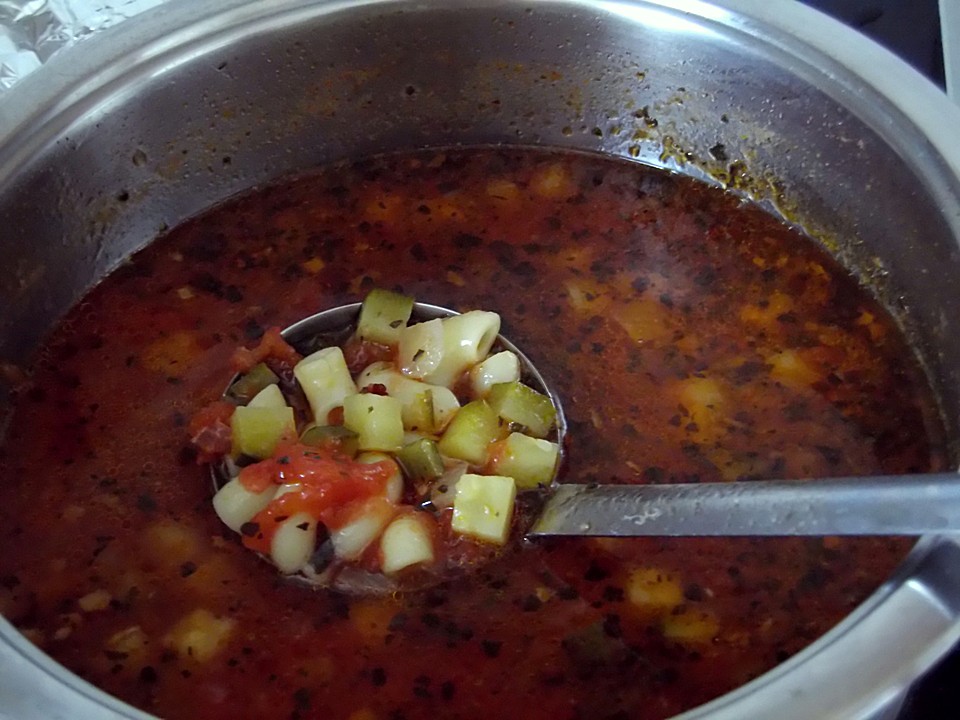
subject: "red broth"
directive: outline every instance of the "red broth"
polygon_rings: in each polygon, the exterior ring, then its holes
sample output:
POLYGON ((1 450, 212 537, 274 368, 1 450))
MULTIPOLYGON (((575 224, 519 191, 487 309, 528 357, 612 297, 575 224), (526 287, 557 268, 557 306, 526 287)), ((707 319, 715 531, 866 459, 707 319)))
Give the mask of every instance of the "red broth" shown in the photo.
POLYGON ((530 356, 562 396, 572 435, 563 482, 689 482, 938 470, 945 466, 943 431, 932 398, 904 340, 888 317, 842 270, 805 238, 733 196, 663 172, 591 157, 531 151, 480 150, 394 156, 331 168, 239 197, 170 232, 108 278, 72 311, 39 354, 31 383, 20 394, 0 463, 0 611, 55 659, 109 692, 143 709, 171 718, 319 717, 358 720, 413 718, 661 718, 709 700, 756 677, 819 637, 873 591, 910 548, 906 539, 700 539, 578 540, 515 544, 471 574, 435 588, 391 597, 354 599, 288 584, 221 527, 210 506, 211 483, 189 449, 186 425, 197 409, 217 398, 229 380, 228 360, 237 344, 253 345, 268 325, 284 326, 321 308, 357 300, 376 285, 449 307, 500 312, 506 334, 530 356))

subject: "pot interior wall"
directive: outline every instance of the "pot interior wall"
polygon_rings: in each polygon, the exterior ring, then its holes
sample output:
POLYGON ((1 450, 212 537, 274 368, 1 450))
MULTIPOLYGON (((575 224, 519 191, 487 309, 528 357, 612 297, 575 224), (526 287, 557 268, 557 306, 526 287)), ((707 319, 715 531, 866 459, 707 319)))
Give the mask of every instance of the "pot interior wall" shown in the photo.
MULTIPOLYGON (((895 107, 825 57, 787 38, 746 33, 720 13, 711 20, 642 3, 482 2, 452 9, 441 3, 340 4, 285 0, 241 12, 229 9, 207 22, 183 28, 103 69, 54 106, 37 107, 36 120, 0 138, 0 304, 0 366, 25 363, 34 347, 84 291, 160 232, 244 189, 341 158, 419 147, 498 143, 563 147, 610 154, 666 167, 731 187, 806 228, 869 284, 909 331, 940 397, 950 436, 957 438, 960 403, 960 257, 956 240, 960 191, 941 160, 895 107)), ((40 72, 17 89, 23 99, 44 82, 40 72)), ((53 73, 70 62, 69 54, 50 63, 44 72, 53 73)), ((102 34, 103 42, 120 38, 123 27, 102 34)))

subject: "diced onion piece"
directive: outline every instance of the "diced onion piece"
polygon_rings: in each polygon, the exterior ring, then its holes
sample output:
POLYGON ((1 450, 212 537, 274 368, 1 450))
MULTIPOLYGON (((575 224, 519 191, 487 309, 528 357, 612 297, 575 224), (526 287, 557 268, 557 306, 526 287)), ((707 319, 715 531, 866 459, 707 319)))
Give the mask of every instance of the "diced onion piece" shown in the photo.
POLYGON ((466 473, 460 478, 457 484, 451 527, 454 531, 496 544, 504 544, 508 536, 513 513, 516 494, 516 485, 513 478, 496 475, 485 476, 466 473))
POLYGON ((456 488, 460 479, 465 473, 467 469, 467 463, 460 461, 454 461, 432 485, 430 496, 431 503, 438 509, 445 509, 453 506, 456 494, 456 488))
POLYGON ((288 405, 278 385, 272 384, 267 386, 254 396, 247 405, 247 407, 263 407, 282 408, 288 405))
POLYGON ((481 398, 486 396, 495 384, 520 381, 520 364, 517 355, 510 351, 503 351, 492 355, 473 367, 469 373, 471 388, 474 397, 481 398))
POLYGON ((500 316, 493 312, 474 310, 460 315, 443 318, 443 356, 437 368, 423 377, 425 381, 446 387, 452 386, 463 372, 487 357, 500 330, 500 316))
POLYGON ((548 485, 553 479, 559 454, 559 446, 555 443, 542 439, 538 439, 516 432, 510 434, 498 452, 491 459, 491 467, 495 473, 515 478, 518 490, 534 489, 541 485, 548 485))
POLYGON ((409 320, 414 302, 412 298, 382 289, 373 289, 363 300, 357 327, 357 334, 360 338, 387 345, 397 345, 401 331, 409 320))
POLYGON ((509 422, 518 424, 527 428, 530 434, 536 437, 546 437, 556 420, 556 411, 550 398, 519 382, 511 382, 494 385, 488 396, 488 401, 495 412, 501 417, 509 422))
POLYGON ((243 524, 250 521, 270 503, 275 498, 277 487, 272 485, 262 492, 256 493, 250 491, 236 478, 224 484, 213 497, 213 505, 217 516, 232 530, 238 533, 243 524))
POLYGON ((393 520, 383 533, 380 544, 381 556, 381 568, 384 573, 391 574, 414 565, 431 563, 434 559, 434 551, 432 534, 426 525, 427 516, 420 517, 416 514, 405 514, 393 520))
POLYGON ((360 450, 377 450, 395 452, 402 446, 404 429, 402 419, 402 404, 394 397, 365 393, 350 396, 344 399, 344 426, 358 434, 358 446, 360 450))
POLYGON ((476 400, 464 406, 456 415, 439 442, 439 450, 445 456, 463 460, 474 465, 483 465, 486 461, 490 444, 500 437, 501 427, 497 415, 484 400, 476 400))
POLYGON ((243 454, 262 459, 272 455, 277 444, 285 435, 295 436, 296 430, 293 408, 287 407, 260 407, 238 406, 231 417, 231 425, 234 450, 234 454, 243 454))
POLYGON ((300 512, 291 516, 280 524, 271 542, 271 559, 280 571, 286 574, 291 574, 300 570, 309 560, 315 548, 317 533, 317 521, 312 516, 305 512, 300 512))
POLYGON ((402 416, 405 428, 409 430, 419 430, 430 433, 441 432, 460 408, 460 404, 450 389, 417 381, 407 377, 393 368, 391 363, 376 361, 363 370, 357 378, 358 387, 363 388, 372 385, 380 384, 385 387, 389 396, 397 398, 402 403, 402 416), (432 403, 432 412, 424 413, 424 393, 429 392, 428 400, 432 403), (426 420, 432 421, 431 427, 425 427, 421 424, 426 420))
POLYGON ((438 318, 429 321, 408 326, 402 329, 399 336, 398 357, 398 363, 400 370, 404 375, 417 379, 421 379, 435 370, 439 365, 443 357, 444 343, 444 331, 442 320, 438 318))
POLYGON ((327 425, 329 412, 333 409, 342 405, 346 397, 356 394, 357 390, 345 361, 342 350, 335 346, 322 349, 301 360, 294 368, 294 374, 310 404, 316 424, 327 425))
POLYGON ((403 494, 404 484, 404 480, 402 471, 396 460, 384 453, 378 452, 364 452, 357 456, 356 461, 361 463, 370 464, 385 462, 391 466, 392 472, 385 485, 385 497, 393 503, 399 503, 403 494))
POLYGON ((348 520, 338 528, 331 530, 330 537, 334 547, 335 555, 342 560, 351 561, 357 560, 370 545, 379 537, 396 513, 397 507, 384 497, 373 497, 357 503, 355 508, 345 510, 348 520))

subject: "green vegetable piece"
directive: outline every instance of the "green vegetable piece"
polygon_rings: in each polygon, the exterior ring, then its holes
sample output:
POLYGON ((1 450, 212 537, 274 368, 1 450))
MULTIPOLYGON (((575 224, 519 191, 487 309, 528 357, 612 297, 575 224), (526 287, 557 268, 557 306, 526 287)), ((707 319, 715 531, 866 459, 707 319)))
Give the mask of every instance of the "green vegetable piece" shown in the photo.
POLYGON ((373 289, 365 298, 362 304, 356 333, 360 338, 387 345, 398 345, 401 331, 406 326, 410 318, 414 302, 412 298, 382 289, 373 289))
POLYGON ((413 480, 428 480, 436 478, 443 474, 444 466, 437 443, 433 440, 428 438, 422 438, 404 446, 396 456, 407 477, 413 480))
POLYGON ((278 376, 264 363, 260 363, 235 381, 227 391, 227 395, 241 404, 246 404, 264 389, 270 385, 277 384, 279 380, 278 376))
POLYGON ((431 433, 436 430, 433 393, 431 389, 427 389, 419 394, 409 403, 404 406, 403 412, 404 426, 410 429, 431 433))
POLYGON ((404 433, 401 412, 401 403, 394 397, 365 393, 348 396, 344 401, 344 426, 358 434, 359 450, 378 450, 388 452, 398 452, 402 446, 404 433))
POLYGON ((476 466, 483 465, 486 461, 490 444, 499 438, 501 434, 500 423, 496 412, 483 400, 476 400, 462 407, 456 414, 439 442, 438 447, 441 453, 448 457, 460 459, 476 466))
POLYGON ((255 458, 263 459, 272 456, 278 442, 286 435, 294 436, 296 431, 293 408, 287 407, 258 407, 238 406, 231 417, 234 455, 248 455, 255 458))
POLYGON ((530 435, 540 438, 546 437, 556 421, 556 411, 550 398, 519 382, 494 384, 486 400, 498 415, 509 422, 524 426, 530 435))
POLYGON ((452 529, 457 532, 500 545, 504 544, 508 538, 516 494, 516 487, 513 479, 505 476, 465 474, 458 480, 451 525, 452 529))
POLYGON ((316 447, 335 447, 345 454, 351 457, 355 456, 359 448, 359 434, 345 427, 336 425, 328 426, 318 426, 312 425, 305 429, 300 437, 300 442, 305 445, 316 447))
POLYGON ((539 485, 547 485, 552 481, 556 468, 560 447, 555 443, 514 432, 509 435, 493 462, 495 471, 499 474, 511 477, 515 480, 518 490, 536 489, 539 485))

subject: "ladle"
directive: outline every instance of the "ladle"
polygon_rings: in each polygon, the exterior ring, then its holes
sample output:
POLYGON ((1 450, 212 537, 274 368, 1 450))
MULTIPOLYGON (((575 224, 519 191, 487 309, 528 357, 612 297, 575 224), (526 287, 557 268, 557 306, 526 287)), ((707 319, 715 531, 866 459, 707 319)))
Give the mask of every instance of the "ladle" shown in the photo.
MULTIPOLYGON (((736 536, 917 535, 960 531, 960 474, 937 473, 924 475, 873 476, 803 480, 774 480, 710 483, 643 485, 601 485, 555 484, 541 512, 526 535, 530 537, 565 536, 736 536)), ((328 309, 291 325, 282 334, 293 346, 305 352, 344 342, 351 332, 361 305, 357 303, 328 309)), ((566 426, 560 400, 530 360, 501 334, 498 345, 515 352, 520 360, 522 381, 550 397, 557 409, 558 420, 554 438, 562 449, 566 426)), ((413 319, 420 321, 457 314, 441 306, 415 303, 413 319)))

